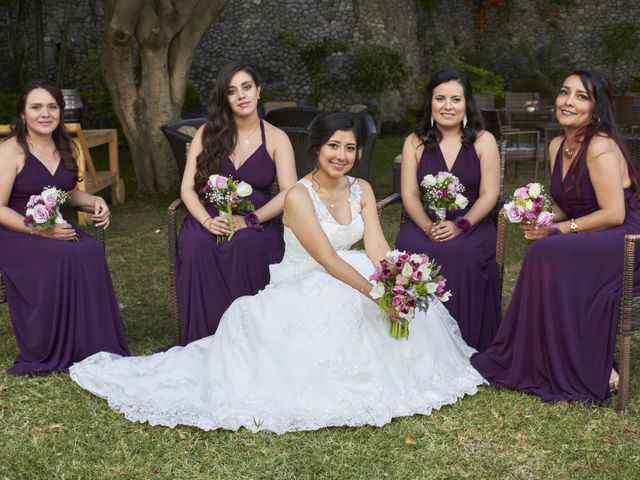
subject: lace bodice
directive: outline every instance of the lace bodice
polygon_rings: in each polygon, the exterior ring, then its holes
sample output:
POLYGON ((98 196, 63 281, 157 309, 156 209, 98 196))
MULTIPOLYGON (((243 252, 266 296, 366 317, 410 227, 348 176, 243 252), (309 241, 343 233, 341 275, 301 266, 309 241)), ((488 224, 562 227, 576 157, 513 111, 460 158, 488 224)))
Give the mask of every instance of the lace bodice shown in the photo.
MULTIPOLYGON (((316 217, 332 245, 338 252, 348 250, 357 242, 362 239, 364 231, 364 225, 361 214, 361 200, 362 190, 355 177, 348 177, 350 184, 349 202, 351 209, 351 224, 345 225, 338 223, 321 200, 309 181, 303 178, 297 182, 305 186, 313 203, 316 217)), ((300 243, 290 228, 285 226, 284 230, 285 250, 283 261, 279 264, 270 266, 271 283, 280 283, 286 281, 292 277, 313 269, 323 269, 320 265, 312 258, 300 243)))

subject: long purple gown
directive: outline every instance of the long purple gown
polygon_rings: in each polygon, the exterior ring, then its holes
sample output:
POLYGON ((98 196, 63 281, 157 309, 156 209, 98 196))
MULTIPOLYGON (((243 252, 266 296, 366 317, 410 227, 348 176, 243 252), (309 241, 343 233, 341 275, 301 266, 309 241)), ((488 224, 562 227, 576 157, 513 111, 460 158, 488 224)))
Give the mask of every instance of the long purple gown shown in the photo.
MULTIPOLYGON (((608 385, 614 359, 618 309, 622 286, 624 234, 640 232, 640 210, 631 208, 630 203, 633 194, 631 189, 625 189, 626 215, 623 225, 603 231, 555 235, 532 243, 527 250, 519 277, 509 306, 492 346, 484 352, 473 357, 472 364, 493 386, 505 387, 534 394, 547 401, 574 401, 587 404, 602 403, 610 397, 608 385)), ((580 182, 575 180, 573 165, 562 180, 562 145, 556 159, 551 181, 551 193, 558 206, 571 218, 579 218, 600 209, 587 171, 580 182)))
MULTIPOLYGON (((457 320, 463 338, 468 344, 480 352, 490 346, 500 322, 501 312, 499 280, 496 259, 496 228, 490 217, 485 217, 482 221, 472 227, 470 231, 445 242, 432 242, 410 217, 401 227, 396 240, 397 249, 418 253, 425 253, 434 258, 442 267, 441 272, 447 279, 447 288, 451 290, 452 296, 445 305, 450 313, 457 320)), ((462 146, 450 172, 457 176, 465 187, 464 195, 469 199, 467 208, 448 212, 446 219, 452 220, 467 213, 479 196, 481 173, 480 162, 474 147, 462 146)), ((418 166, 417 177, 419 184, 425 175, 448 170, 443 154, 439 146, 433 151, 424 150, 418 166)), ((437 220, 433 213, 427 212, 432 221, 437 220)))
MULTIPOLYGON (((215 333, 222 314, 237 297, 248 295, 254 295, 269 283, 269 264, 281 262, 284 252, 284 243, 278 221, 274 219, 262 224, 264 231, 245 228, 237 232, 230 241, 218 244, 215 237, 190 215, 187 215, 180 230, 178 242, 178 255, 176 269, 176 283, 180 315, 183 323, 182 346, 215 333)), ((237 171, 229 158, 223 161, 220 167, 219 174, 249 183, 253 188, 253 192, 249 197, 257 210, 271 199, 271 188, 276 176, 275 164, 266 149, 264 125, 261 119, 262 143, 237 171)), ((218 216, 218 211, 210 202, 206 202, 205 207, 211 216, 218 216)))
MULTIPOLYGON (((7 372, 11 375, 42 374, 64 369, 99 351, 107 351, 123 355, 129 354, 123 326, 105 258, 99 242, 75 226, 79 242, 60 241, 18 232, 0 226, 0 268, 5 286, 11 320, 20 354, 7 372)), ((45 187, 50 186, 69 191, 75 187, 74 175, 60 164, 53 175, 34 155, 28 153, 23 169, 17 174, 7 206, 24 216, 30 195, 40 194, 45 187)))

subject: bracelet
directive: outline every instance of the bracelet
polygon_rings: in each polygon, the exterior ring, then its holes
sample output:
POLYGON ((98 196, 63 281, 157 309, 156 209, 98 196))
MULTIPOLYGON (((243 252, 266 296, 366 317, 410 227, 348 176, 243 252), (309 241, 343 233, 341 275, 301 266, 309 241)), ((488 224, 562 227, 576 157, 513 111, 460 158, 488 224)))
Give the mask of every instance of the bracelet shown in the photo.
POLYGON ((29 234, 34 235, 41 236, 40 230, 36 229, 38 228, 31 227, 27 227, 29 234))
POLYGON ((214 218, 210 216, 209 216, 205 218, 201 223, 202 226, 206 228, 206 225, 207 221, 211 220, 214 218))
POLYGON ((570 218, 570 227, 571 233, 579 233, 579 229, 577 225, 576 220, 572 218, 571 220, 570 218))
POLYGON ((467 233, 471 229, 471 225, 469 221, 469 220, 462 216, 458 217, 454 220, 455 227, 456 226, 462 233, 467 233))
POLYGON ((259 220, 257 216, 254 212, 249 212, 244 216, 244 220, 247 227, 251 229, 259 231, 263 231, 263 228, 259 221, 259 220))

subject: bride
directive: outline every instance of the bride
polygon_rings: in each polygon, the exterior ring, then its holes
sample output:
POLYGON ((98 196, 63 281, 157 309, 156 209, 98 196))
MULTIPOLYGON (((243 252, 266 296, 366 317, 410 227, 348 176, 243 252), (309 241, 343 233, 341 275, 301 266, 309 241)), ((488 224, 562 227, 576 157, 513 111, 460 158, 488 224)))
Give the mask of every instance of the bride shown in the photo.
POLYGON ((111 408, 123 413, 128 420, 173 427, 180 423, 208 430, 245 428, 253 431, 266 430, 278 433, 317 429, 330 426, 384 425, 395 417, 425 414, 475 391, 485 381, 468 362, 473 350, 463 342, 455 322, 440 302, 433 303, 426 314, 418 312, 406 341, 390 337, 390 312, 384 313, 369 296, 372 286, 367 279, 377 262, 389 249, 378 220, 373 192, 368 182, 345 175, 354 165, 359 147, 355 121, 349 114, 335 112, 321 115, 312 126, 309 148, 317 167, 287 192, 284 211, 286 253, 282 262, 271 266, 271 283, 255 296, 238 298, 225 313, 215 335, 147 357, 123 357, 102 351, 70 367, 71 378, 88 391, 107 400, 111 408), (348 249, 363 237, 367 253, 348 249))

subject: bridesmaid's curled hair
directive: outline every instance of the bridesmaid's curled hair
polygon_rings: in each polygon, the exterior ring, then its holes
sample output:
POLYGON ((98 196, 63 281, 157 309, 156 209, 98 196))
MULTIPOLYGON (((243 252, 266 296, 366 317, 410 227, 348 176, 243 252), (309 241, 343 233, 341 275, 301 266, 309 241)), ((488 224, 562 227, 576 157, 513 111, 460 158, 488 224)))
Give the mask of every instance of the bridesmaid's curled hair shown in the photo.
POLYGON ((433 76, 427 86, 424 101, 418 112, 417 116, 418 120, 414 132, 417 137, 428 151, 434 150, 442 138, 442 135, 435 124, 431 126, 432 104, 433 91, 436 87, 443 83, 451 81, 457 81, 463 88, 466 107, 467 124, 462 130, 462 144, 468 146, 472 146, 476 140, 478 132, 483 128, 481 115, 476 105, 469 76, 465 73, 455 69, 446 69, 438 72, 433 76))

